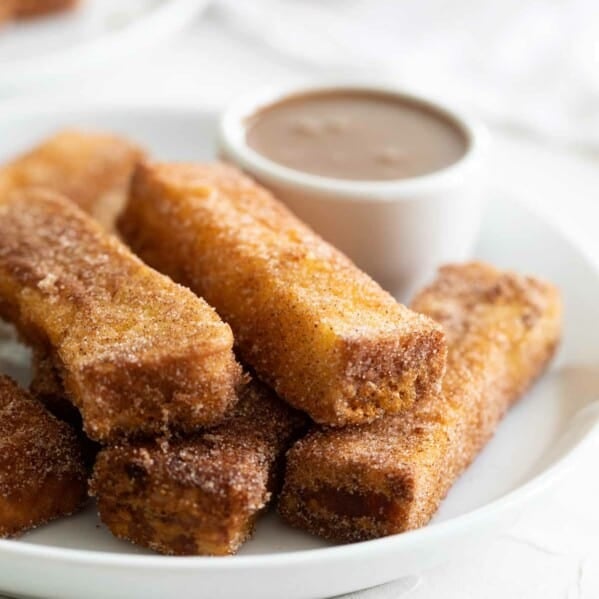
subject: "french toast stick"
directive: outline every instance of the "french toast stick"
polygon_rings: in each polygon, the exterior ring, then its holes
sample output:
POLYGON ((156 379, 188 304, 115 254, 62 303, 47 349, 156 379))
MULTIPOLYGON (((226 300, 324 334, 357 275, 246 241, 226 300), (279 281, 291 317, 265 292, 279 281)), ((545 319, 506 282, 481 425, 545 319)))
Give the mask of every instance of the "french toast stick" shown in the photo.
POLYGON ((438 388, 445 367, 446 347, 441 327, 425 316, 415 313, 400 304, 335 248, 320 238, 263 188, 230 166, 215 164, 141 164, 136 170, 128 203, 119 220, 119 230, 124 239, 143 260, 205 298, 232 327, 239 355, 279 396, 320 423, 338 426, 372 421, 386 413, 397 413, 410 407, 419 398, 438 388))
POLYGON ((51 360, 48 371, 58 373, 66 395, 80 411, 85 432, 94 440, 106 443, 123 435, 159 434, 170 428, 192 431, 199 427, 217 423, 237 400, 237 389, 242 381, 241 369, 232 352, 233 338, 230 328, 205 301, 144 264, 113 236, 66 199, 44 190, 28 189, 0 197, 0 316, 14 323, 26 343, 51 360))
POLYGON ((87 476, 78 439, 68 425, 56 419, 38 402, 7 376, 0 375, 0 537, 12 537, 61 516, 69 515, 82 507, 87 497, 87 476))
POLYGON ((315 430, 299 441, 288 453, 285 480, 278 510, 289 524, 334 541, 358 541, 397 533, 423 526, 429 521, 452 485, 489 439, 509 406, 520 397, 546 366, 558 343, 561 325, 560 297, 555 287, 538 279, 501 271, 480 262, 442 267, 434 283, 416 296, 411 307, 433 318, 445 328, 449 347, 447 369, 440 394, 418 404, 412 412, 401 417, 386 418, 366 426, 339 430, 315 430))
POLYGON ((113 230, 117 215, 124 205, 135 164, 143 158, 143 152, 124 138, 113 135, 72 130, 63 130, 48 138, 32 149, 0 168, 0 196, 10 190, 38 187, 64 195, 92 216, 108 230, 113 230))
POLYGON ((251 534, 256 519, 268 504, 280 485, 281 460, 285 451, 307 423, 307 419, 278 399, 269 389, 254 381, 242 390, 240 401, 228 419, 216 428, 188 437, 118 444, 100 451, 91 484, 92 493, 96 496, 101 519, 116 536, 166 554, 187 555, 225 555, 234 553, 251 534))

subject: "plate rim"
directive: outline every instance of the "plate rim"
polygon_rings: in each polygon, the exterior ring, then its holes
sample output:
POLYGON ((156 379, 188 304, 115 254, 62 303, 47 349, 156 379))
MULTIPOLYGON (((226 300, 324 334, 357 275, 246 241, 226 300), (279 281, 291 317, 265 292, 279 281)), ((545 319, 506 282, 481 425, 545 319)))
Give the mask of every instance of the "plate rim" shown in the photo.
MULTIPOLYGON (((513 507, 523 505, 557 482, 588 444, 599 435, 599 401, 591 401, 571 418, 566 428, 565 437, 572 431, 575 421, 583 416, 587 416, 586 428, 563 454, 548 467, 528 481, 505 494, 477 508, 444 521, 430 524, 422 528, 367 541, 308 549, 301 549, 275 553, 229 556, 222 558, 207 556, 175 556, 135 554, 59 547, 24 542, 19 539, 0 539, 0 556, 28 557, 74 565, 92 565, 115 568, 158 569, 162 571, 185 570, 231 570, 262 569, 300 565, 316 557, 321 565, 366 553, 371 559, 374 554, 385 554, 395 548, 405 550, 457 533, 484 521, 494 519, 508 512, 513 507)), ((31 102, 29 107, 25 102, 13 107, 0 107, 0 127, 2 119, 36 117, 48 115, 122 112, 127 111, 169 113, 208 120, 217 119, 219 110, 187 105, 183 102, 153 101, 108 101, 101 99, 84 103, 55 98, 56 104, 51 101, 40 107, 31 102)), ((584 246, 578 243, 572 230, 558 224, 558 219, 527 203, 509 190, 506 195, 532 216, 541 221, 570 246, 599 278, 599 263, 584 246)))

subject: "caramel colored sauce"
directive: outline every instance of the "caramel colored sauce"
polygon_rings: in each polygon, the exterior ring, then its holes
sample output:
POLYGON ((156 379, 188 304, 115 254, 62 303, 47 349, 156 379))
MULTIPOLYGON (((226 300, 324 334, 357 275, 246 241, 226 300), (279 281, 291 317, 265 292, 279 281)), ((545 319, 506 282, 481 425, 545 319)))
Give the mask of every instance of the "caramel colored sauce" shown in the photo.
POLYGON ((354 90, 341 90, 292 96, 262 109, 247 120, 246 140, 249 146, 264 157, 287 167, 310 174, 342 179, 359 180, 394 180, 420 176, 442 169, 456 162, 465 154, 468 142, 464 133, 449 117, 420 103, 391 94, 354 90))

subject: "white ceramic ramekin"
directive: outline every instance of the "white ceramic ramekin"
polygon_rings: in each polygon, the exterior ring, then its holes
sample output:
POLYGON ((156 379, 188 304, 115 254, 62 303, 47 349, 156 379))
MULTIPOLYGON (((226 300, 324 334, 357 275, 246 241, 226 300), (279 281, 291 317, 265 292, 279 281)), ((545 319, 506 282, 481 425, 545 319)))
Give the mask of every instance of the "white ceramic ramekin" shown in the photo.
POLYGON ((239 98, 223 114, 220 124, 220 151, 223 158, 234 163, 267 187, 294 212, 327 240, 343 251, 383 286, 400 299, 406 300, 415 289, 428 279, 440 264, 468 258, 478 234, 482 203, 484 149, 487 137, 486 130, 478 123, 437 101, 407 93, 391 85, 342 84, 264 89, 239 98), (392 94, 399 98, 417 102, 451 119, 463 132, 467 140, 467 149, 463 157, 448 167, 427 175, 394 181, 357 181, 332 178, 309 174, 283 166, 259 154, 246 144, 246 122, 256 111, 292 95, 325 90, 367 90, 392 94))

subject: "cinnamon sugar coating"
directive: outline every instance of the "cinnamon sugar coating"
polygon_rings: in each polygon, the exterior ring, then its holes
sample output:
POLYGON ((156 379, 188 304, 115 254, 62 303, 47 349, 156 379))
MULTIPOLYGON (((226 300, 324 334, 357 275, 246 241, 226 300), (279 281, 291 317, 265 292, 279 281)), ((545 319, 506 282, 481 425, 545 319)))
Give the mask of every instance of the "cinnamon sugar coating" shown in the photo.
POLYGON ((129 202, 119 221, 119 229, 125 240, 146 262, 206 298, 232 327, 240 357, 288 403, 307 412, 315 421, 337 426, 371 421, 387 413, 399 412, 439 387, 445 363, 446 348, 441 328, 433 321, 402 306, 342 254, 316 235, 267 191, 232 167, 216 163, 203 165, 179 164, 139 165, 135 173, 129 202))
POLYGON ((0 195, 10 190, 32 187, 39 187, 62 194, 96 219, 108 230, 112 230, 117 215, 123 208, 135 164, 143 157, 142 151, 125 139, 111 135, 71 130, 64 130, 47 139, 28 152, 16 158, 0 170, 0 195))
POLYGON ((0 537, 14 536, 58 517, 73 513, 83 505, 87 496, 87 477, 78 440, 68 425, 57 420, 26 392, 8 377, 0 375, 0 537))
POLYGON ((387 417, 367 426, 340 430, 315 430, 295 445, 288 454, 285 481, 278 511, 290 524, 331 540, 358 541, 397 533, 422 526, 427 523, 454 482, 490 438, 507 409, 544 369, 558 344, 561 326, 561 307, 559 294, 555 287, 538 279, 501 271, 480 262, 442 267, 434 283, 415 297, 412 308, 433 318, 443 325, 449 343, 448 361, 441 394, 422 402, 410 413, 401 417, 387 417))
POLYGON ((158 434, 172 428, 190 431, 219 421, 237 399, 236 389, 242 380, 240 368, 232 352, 233 339, 231 330, 203 300, 145 265, 122 244, 66 199, 52 193, 31 189, 0 196, 0 315, 15 324, 24 340, 48 358, 53 371, 59 375, 66 395, 80 411, 85 431, 91 439, 106 442, 123 435, 158 434))
POLYGON ((234 553, 251 534, 257 517, 269 503, 280 482, 280 458, 305 425, 306 419, 279 400, 269 389, 253 381, 243 391, 240 401, 227 421, 215 428, 192 437, 121 444, 102 450, 97 461, 91 484, 92 492, 97 498, 100 517, 116 536, 167 554, 186 555, 224 555, 234 553))

